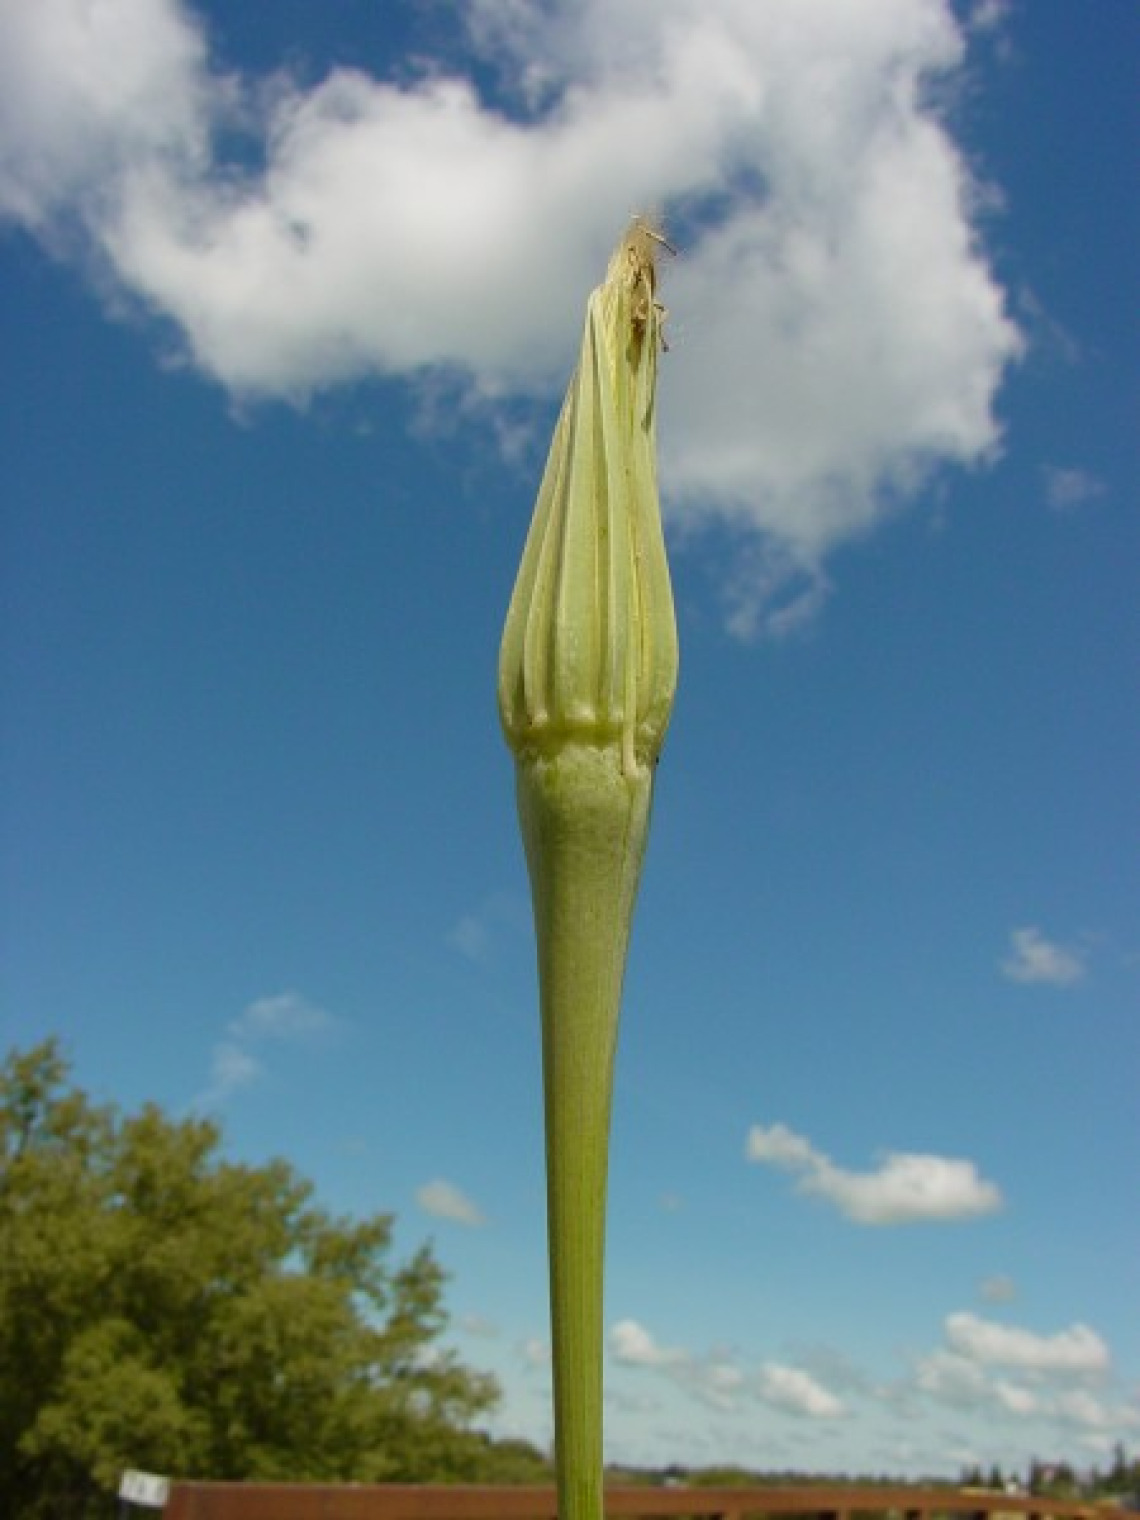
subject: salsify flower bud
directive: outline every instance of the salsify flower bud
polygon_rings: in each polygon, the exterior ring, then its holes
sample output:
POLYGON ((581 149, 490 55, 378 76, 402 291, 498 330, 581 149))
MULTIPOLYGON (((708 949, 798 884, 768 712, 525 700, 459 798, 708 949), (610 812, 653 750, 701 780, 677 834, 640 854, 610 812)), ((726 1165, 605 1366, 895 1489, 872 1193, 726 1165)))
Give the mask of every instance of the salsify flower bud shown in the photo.
POLYGON ((662 311, 656 302, 654 252, 662 239, 647 223, 638 219, 615 251, 603 284, 590 296, 579 363, 559 417, 505 626, 499 664, 499 707, 504 733, 516 757, 517 799, 534 905, 542 1023, 556 1450, 560 1520, 602 1520, 602 1302, 606 1177, 614 1058, 627 947, 649 824, 654 768, 666 731, 677 678, 677 638, 656 486, 655 391, 662 311))
POLYGON ((628 770, 655 761, 665 735, 677 680, 677 637, 656 483, 655 395, 662 312, 655 298, 655 252, 660 239, 646 221, 636 220, 612 257, 605 281, 590 295, 579 362, 557 424, 505 626, 499 665, 499 707, 506 738, 516 753, 574 737, 595 742, 621 739, 623 764, 628 770))

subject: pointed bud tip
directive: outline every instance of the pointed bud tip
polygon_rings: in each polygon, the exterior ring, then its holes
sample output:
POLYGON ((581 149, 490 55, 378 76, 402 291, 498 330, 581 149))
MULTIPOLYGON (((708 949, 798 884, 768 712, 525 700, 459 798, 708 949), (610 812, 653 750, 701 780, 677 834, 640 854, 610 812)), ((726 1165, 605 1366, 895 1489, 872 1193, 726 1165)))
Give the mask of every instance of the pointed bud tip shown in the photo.
POLYGON ((651 292, 655 290, 657 279, 657 260, 663 250, 672 254, 676 251, 665 237, 660 219, 654 216, 638 213, 633 219, 610 259, 605 284, 623 280, 633 287, 643 279, 647 282, 651 292))

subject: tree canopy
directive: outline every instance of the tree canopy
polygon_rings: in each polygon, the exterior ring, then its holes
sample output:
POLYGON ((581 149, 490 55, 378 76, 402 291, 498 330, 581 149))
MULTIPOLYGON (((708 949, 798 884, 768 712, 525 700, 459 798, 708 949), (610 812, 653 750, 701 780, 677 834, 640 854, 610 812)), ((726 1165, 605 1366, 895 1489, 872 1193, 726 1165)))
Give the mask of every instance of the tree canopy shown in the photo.
POLYGON ((465 1480, 485 1475, 489 1442, 471 1424, 498 1397, 494 1381, 465 1367, 442 1346, 444 1272, 427 1246, 402 1263, 391 1262, 392 1215, 355 1220, 332 1216, 314 1203, 312 1187, 283 1160, 253 1167, 224 1158, 219 1127, 207 1118, 171 1119, 152 1104, 127 1117, 77 1089, 55 1041, 10 1055, 0 1069, 0 1487, 22 1517, 102 1515, 124 1468, 217 1479, 347 1481, 465 1480))

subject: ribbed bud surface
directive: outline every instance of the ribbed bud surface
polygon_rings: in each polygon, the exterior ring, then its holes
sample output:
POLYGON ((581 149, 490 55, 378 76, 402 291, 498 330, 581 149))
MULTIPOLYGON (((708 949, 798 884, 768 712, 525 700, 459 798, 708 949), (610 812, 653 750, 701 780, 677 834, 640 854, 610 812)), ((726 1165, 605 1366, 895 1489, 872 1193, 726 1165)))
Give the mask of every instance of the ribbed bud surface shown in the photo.
POLYGON ((662 310, 655 301, 654 236, 644 223, 636 222, 612 258, 605 281, 590 296, 579 361, 558 421, 504 629, 499 662, 499 708, 505 735, 514 752, 545 751, 567 739, 620 744, 623 768, 628 775, 653 763, 664 739, 677 681, 677 636, 656 483, 655 393, 662 310))

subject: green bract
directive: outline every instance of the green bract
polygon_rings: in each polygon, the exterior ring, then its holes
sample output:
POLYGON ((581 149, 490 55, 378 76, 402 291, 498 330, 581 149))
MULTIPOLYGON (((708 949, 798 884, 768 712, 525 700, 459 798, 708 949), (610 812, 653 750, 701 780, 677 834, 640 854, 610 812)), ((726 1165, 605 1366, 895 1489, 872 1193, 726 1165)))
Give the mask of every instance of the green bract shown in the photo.
POLYGON ((579 362, 559 417, 504 630, 499 665, 499 704, 504 733, 516 757, 518 807, 534 903, 542 1017, 556 1437, 560 1520, 602 1520, 602 1279, 607 1155, 614 1055, 627 944, 649 824, 654 765, 664 739, 676 685, 678 640, 655 481, 655 392, 662 312, 655 300, 654 252, 660 240, 645 222, 636 221, 613 255, 604 283, 590 296, 579 362))

